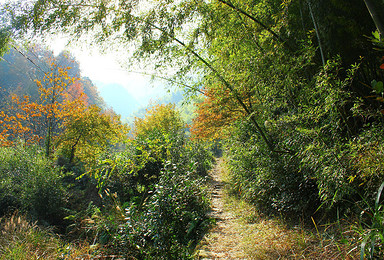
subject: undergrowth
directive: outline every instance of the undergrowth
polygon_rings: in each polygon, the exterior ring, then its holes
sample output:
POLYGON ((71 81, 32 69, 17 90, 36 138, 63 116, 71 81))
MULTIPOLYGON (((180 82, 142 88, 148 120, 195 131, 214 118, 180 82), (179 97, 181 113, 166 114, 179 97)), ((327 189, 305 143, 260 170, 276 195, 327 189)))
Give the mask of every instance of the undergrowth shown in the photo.
MULTIPOLYGON (((240 246, 249 259, 359 259, 360 253, 361 235, 360 237, 357 221, 341 219, 335 223, 330 223, 323 225, 318 225, 313 219, 313 227, 309 228, 303 223, 294 226, 284 221, 282 217, 272 217, 261 214, 256 207, 232 195, 228 184, 224 192, 225 209, 233 214, 237 221, 239 231, 243 240, 236 242, 242 244, 240 246)), ((230 174, 226 171, 224 174, 224 179, 228 180, 230 174)))
POLYGON ((67 244, 56 235, 55 235, 48 229, 37 226, 36 223, 32 223, 23 216, 21 215, 15 214, 9 217, 0 218, 1 229, 0 227, 0 260, 23 260, 46 259, 94 259, 95 256, 88 244, 76 243, 67 244))

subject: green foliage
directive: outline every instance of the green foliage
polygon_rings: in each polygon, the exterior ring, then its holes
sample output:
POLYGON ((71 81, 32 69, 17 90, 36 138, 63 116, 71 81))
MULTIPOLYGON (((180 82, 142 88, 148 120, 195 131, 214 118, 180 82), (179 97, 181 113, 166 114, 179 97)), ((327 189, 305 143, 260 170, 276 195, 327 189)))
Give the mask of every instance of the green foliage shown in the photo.
POLYGON ((302 109, 300 112, 300 120, 296 125, 297 135, 303 143, 298 154, 304 167, 311 170, 313 175, 317 182, 321 199, 332 203, 340 200, 346 195, 350 194, 352 191, 348 181, 348 177, 353 174, 353 170, 349 164, 348 159, 348 151, 346 145, 345 138, 354 134, 357 129, 353 124, 352 111, 348 109, 353 106, 354 101, 350 92, 346 91, 348 87, 352 82, 354 70, 351 70, 349 76, 343 80, 339 77, 340 64, 338 60, 328 62, 324 72, 320 72, 314 85, 309 85, 307 99, 302 101, 302 109))
POLYGON ((10 40, 10 33, 6 30, 2 28, 0 28, 0 57, 4 55, 8 50, 8 44, 10 40))
POLYGON ((283 154, 275 155, 263 149, 263 144, 259 137, 252 130, 252 125, 243 123, 239 123, 236 128, 231 129, 233 136, 226 143, 225 147, 227 151, 229 170, 236 174, 231 174, 231 191, 242 198, 258 206, 258 209, 269 214, 283 214, 283 216, 296 217, 299 215, 313 212, 319 204, 319 200, 317 195, 318 191, 314 181, 306 176, 304 171, 299 171, 299 162, 297 157, 287 154, 283 154))
POLYGON ((369 206, 372 204, 365 201, 367 208, 361 212, 360 232, 363 239, 361 244, 360 257, 361 260, 366 259, 376 259, 383 258, 384 254, 383 252, 384 242, 384 211, 381 199, 382 191, 383 193, 384 183, 382 183, 379 188, 376 196, 375 203, 373 207, 369 206))
POLYGON ((184 128, 184 126, 180 116, 180 113, 175 109, 175 105, 171 104, 165 105, 155 105, 147 110, 146 116, 142 119, 135 117, 133 135, 136 137, 154 138, 150 135, 157 134, 171 134, 175 132, 182 131, 184 128))
POLYGON ((146 259, 161 259, 165 257, 168 259, 184 259, 190 257, 194 246, 197 240, 208 226, 209 222, 206 216, 206 212, 209 208, 209 202, 205 191, 202 190, 203 184, 202 180, 193 175, 194 173, 178 167, 177 165, 169 163, 165 167, 158 182, 155 186, 153 193, 144 203, 140 208, 133 204, 126 211, 127 221, 123 226, 117 241, 122 245, 128 245, 132 248, 136 247, 139 254, 146 259))
POLYGON ((383 138, 384 134, 383 129, 380 125, 374 124, 365 125, 365 129, 357 136, 349 142, 348 146, 351 166, 354 170, 354 175, 349 176, 349 181, 351 185, 360 187, 363 197, 367 199, 372 199, 380 184, 384 179, 383 171, 384 167, 384 163, 382 159, 384 152, 383 138))
MULTIPOLYGON (((136 46, 134 57, 147 61, 154 58, 149 65, 156 72, 167 66, 186 82, 198 79, 191 89, 201 93, 195 86, 204 85, 206 95, 212 93, 203 117, 202 129, 213 119, 223 119, 228 135, 226 146, 232 172, 232 190, 269 213, 282 213, 289 216, 312 215, 320 204, 350 212, 357 210, 350 205, 358 200, 370 198, 383 178, 382 150, 383 102, 383 75, 378 62, 379 55, 372 52, 371 43, 362 37, 372 32, 373 23, 361 0, 287 1, 192 1, 153 1, 144 9, 139 5, 147 1, 101 1, 85 0, 79 5, 60 0, 26 4, 22 11, 15 5, 8 13, 13 16, 15 31, 20 32, 32 29, 36 32, 65 31, 77 36, 92 32, 94 41, 108 45, 110 38, 116 43, 136 46), (318 46, 321 53, 322 62, 317 51, 318 46)), ((114 154, 103 154, 104 158, 95 164, 92 172, 102 192, 108 189, 119 198, 122 204, 129 205, 126 215, 128 221, 116 236, 112 235, 121 221, 117 215, 100 218, 100 230, 112 230, 108 238, 117 247, 142 258, 182 258, 188 256, 189 237, 200 224, 206 201, 198 186, 210 165, 211 157, 200 145, 188 141, 179 114, 170 105, 153 107, 146 117, 135 121, 134 138, 126 144, 126 151, 114 154)), ((73 124, 74 133, 83 132, 81 123, 73 124)), ((73 155, 71 148, 72 143, 63 149, 73 155)), ((381 209, 378 205, 374 210, 381 214, 381 209)), ((101 214, 91 214, 95 220, 101 214)))
POLYGON ((93 206, 79 215, 74 215, 73 219, 89 219, 93 221, 78 221, 74 223, 86 223, 75 230, 88 230, 99 243, 107 244, 112 251, 117 251, 128 257, 151 259, 182 259, 190 257, 196 242, 210 222, 206 216, 206 212, 209 208, 209 202, 204 188, 207 174, 213 162, 211 154, 199 143, 189 141, 182 130, 183 125, 179 116, 175 111, 169 110, 169 106, 164 106, 150 111, 146 117, 140 121, 140 128, 135 128, 136 137, 126 143, 124 151, 107 155, 97 166, 92 174, 98 181, 105 209, 101 211, 93 206), (121 212, 125 208, 126 212, 121 212))
POLYGON ((108 155, 95 167, 93 173, 101 186, 107 183, 109 179, 116 184, 123 183, 135 194, 145 192, 153 186, 158 180, 161 170, 168 161, 178 165, 195 165, 197 173, 202 176, 206 176, 208 170, 211 166, 212 160, 212 156, 202 145, 197 142, 192 142, 187 139, 184 130, 184 125, 178 113, 172 105, 161 105, 151 108, 143 119, 136 119, 135 123, 134 132, 135 138, 129 141, 125 145, 125 151, 120 153, 108 155))
POLYGON ((212 162, 212 156, 203 149, 201 145, 195 144, 190 145, 186 144, 177 147, 172 147, 175 151, 169 152, 158 146, 142 140, 138 140, 129 144, 126 151, 115 154, 104 160, 98 169, 96 177, 101 181, 100 186, 103 199, 104 209, 90 205, 86 211, 75 213, 71 218, 74 224, 71 230, 76 234, 80 232, 83 236, 105 245, 113 252, 117 252, 127 257, 133 257, 149 259, 161 259, 165 257, 169 259, 183 259, 191 255, 196 242, 203 233, 210 223, 205 214, 209 207, 209 201, 205 189, 205 177, 212 162), (177 163, 164 159, 163 155, 177 163))
POLYGON ((62 183, 62 176, 60 168, 55 168, 49 160, 45 158, 43 153, 37 147, 24 147, 20 145, 13 148, 0 147, 0 203, 1 215, 14 210, 18 209, 34 219, 44 223, 55 224, 63 224, 64 210, 67 195, 62 183))
POLYGON ((60 155, 68 158, 70 165, 75 158, 84 163, 94 164, 97 159, 111 147, 116 144, 125 140, 128 132, 128 127, 121 123, 119 116, 112 112, 103 112, 102 109, 94 105, 73 112, 63 123, 63 131, 56 141, 60 150, 60 155))

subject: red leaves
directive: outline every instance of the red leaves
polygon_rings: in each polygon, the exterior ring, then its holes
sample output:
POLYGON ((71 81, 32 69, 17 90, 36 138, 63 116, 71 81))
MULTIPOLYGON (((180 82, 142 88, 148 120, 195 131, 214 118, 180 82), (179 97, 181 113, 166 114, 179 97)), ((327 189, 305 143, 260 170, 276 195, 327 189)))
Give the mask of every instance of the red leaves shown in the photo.
POLYGON ((224 137, 223 130, 240 117, 241 113, 237 103, 233 103, 230 98, 228 98, 230 94, 228 90, 218 89, 210 89, 205 91, 206 98, 202 103, 198 104, 197 113, 197 117, 193 120, 193 124, 191 128, 191 132, 194 138, 211 139, 222 138, 224 137))

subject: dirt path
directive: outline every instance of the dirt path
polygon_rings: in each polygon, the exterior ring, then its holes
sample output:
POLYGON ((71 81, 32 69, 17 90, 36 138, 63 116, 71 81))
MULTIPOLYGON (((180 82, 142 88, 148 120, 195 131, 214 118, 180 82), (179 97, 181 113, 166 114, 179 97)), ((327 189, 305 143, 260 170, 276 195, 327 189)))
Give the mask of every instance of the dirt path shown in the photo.
POLYGON ((241 249, 240 246, 242 239, 236 219, 233 214, 225 210, 223 195, 223 189, 225 184, 222 179, 223 167, 223 163, 222 159, 219 159, 215 167, 211 172, 212 179, 212 209, 209 216, 216 220, 216 225, 202 240, 198 254, 197 259, 207 260, 208 259, 247 259, 244 253, 241 249))

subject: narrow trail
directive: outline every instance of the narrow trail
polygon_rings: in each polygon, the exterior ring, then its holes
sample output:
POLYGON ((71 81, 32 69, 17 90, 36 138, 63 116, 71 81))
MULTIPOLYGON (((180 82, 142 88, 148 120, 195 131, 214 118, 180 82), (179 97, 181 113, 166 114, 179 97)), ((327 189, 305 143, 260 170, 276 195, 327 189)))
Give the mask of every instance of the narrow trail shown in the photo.
POLYGON ((238 223, 234 215, 226 210, 223 195, 223 191, 225 183, 222 179, 223 167, 223 159, 218 159, 214 168, 211 172, 212 182, 212 188, 211 192, 212 196, 212 209, 209 216, 216 220, 216 226, 202 239, 197 259, 207 260, 210 259, 248 259, 240 247, 242 238, 239 231, 238 223))

